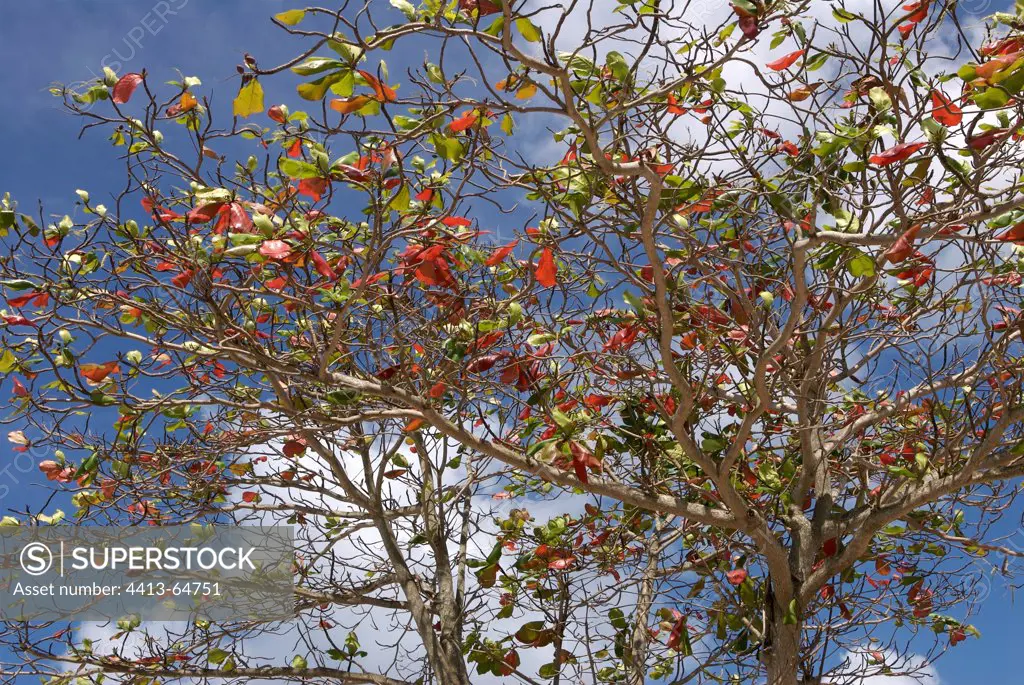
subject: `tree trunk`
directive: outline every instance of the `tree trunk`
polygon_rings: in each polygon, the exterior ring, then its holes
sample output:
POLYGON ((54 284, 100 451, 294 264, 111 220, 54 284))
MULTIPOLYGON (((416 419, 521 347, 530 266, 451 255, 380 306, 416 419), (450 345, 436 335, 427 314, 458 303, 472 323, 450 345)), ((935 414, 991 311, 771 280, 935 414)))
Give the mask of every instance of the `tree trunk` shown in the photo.
POLYGON ((800 656, 800 624, 784 624, 784 612, 776 610, 774 620, 769 623, 768 628, 770 641, 766 640, 765 646, 762 652, 762 659, 766 666, 768 685, 798 685, 801 681, 799 672, 800 656))

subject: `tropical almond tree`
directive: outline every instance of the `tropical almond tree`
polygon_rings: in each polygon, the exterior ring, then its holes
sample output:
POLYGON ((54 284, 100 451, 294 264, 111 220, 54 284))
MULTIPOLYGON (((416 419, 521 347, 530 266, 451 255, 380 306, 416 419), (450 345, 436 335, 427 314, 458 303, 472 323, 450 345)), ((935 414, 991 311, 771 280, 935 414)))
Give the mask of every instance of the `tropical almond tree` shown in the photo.
MULTIPOLYGON (((914 670, 977 633, 968 622, 978 591, 1017 549, 997 533, 1024 472, 1020 293, 1024 216, 1020 179, 1024 24, 1013 8, 984 21, 957 2, 739 1, 720 7, 666 0, 554 4, 497 0, 397 1, 287 10, 273 20, 303 48, 280 66, 246 54, 230 95, 193 77, 110 72, 84 90, 53 89, 92 136, 103 130, 126 169, 120 188, 84 189, 54 216, 2 202, 3 371, 13 447, 40 456, 39 468, 74 508, 63 523, 283 523, 296 527, 295 622, 161 625, 124 621, 114 636, 50 626, 6 623, 7 673, 147 683, 181 678, 376 683, 836 683, 914 670)), ((52 507, 5 520, 6 525, 54 522, 52 507)))

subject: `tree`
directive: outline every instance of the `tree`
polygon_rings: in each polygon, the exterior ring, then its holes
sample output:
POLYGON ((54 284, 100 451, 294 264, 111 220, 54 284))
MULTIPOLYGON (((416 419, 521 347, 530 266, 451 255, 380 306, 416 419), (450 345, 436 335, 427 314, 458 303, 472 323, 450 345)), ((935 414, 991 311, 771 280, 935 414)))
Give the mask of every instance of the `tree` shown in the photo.
POLYGON ((307 47, 288 63, 268 68, 246 54, 231 113, 199 79, 111 73, 82 93, 54 89, 88 129, 105 129, 126 163, 126 184, 104 206, 81 190, 74 218, 30 217, 3 201, 4 367, 11 393, 12 443, 57 451, 39 467, 73 495, 74 522, 286 521, 300 532, 296 624, 129 626, 119 640, 85 649, 72 630, 8 623, 3 639, 23 659, 6 670, 72 677, 280 679, 352 683, 585 682, 851 682, 866 675, 913 672, 923 640, 934 637, 929 658, 976 634, 968 621, 976 589, 1017 548, 987 531, 1008 511, 1024 471, 1020 295, 1024 208, 1020 180, 1024 19, 999 13, 981 28, 956 1, 818 3, 736 0, 721 17, 685 2, 550 5, 515 2, 393 2, 285 11, 274 20, 307 47), (289 105, 265 103, 264 87, 290 72, 301 77, 289 105))

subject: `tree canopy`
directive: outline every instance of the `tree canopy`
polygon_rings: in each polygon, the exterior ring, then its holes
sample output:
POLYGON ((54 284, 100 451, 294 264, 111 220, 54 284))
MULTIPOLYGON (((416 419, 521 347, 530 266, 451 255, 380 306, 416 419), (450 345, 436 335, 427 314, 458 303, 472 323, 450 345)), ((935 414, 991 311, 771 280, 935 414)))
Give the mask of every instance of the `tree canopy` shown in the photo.
POLYGON ((263 65, 256 45, 243 57, 231 94, 194 76, 110 72, 84 89, 53 88, 89 135, 107 135, 126 170, 121 188, 80 189, 73 211, 27 213, 8 196, 0 209, 3 310, 1 371, 10 397, 10 443, 31 454, 71 505, 63 521, 49 508, 4 524, 287 523, 298 533, 294 623, 125 624, 101 641, 50 625, 6 623, 0 639, 20 658, 5 671, 98 683, 104 677, 134 683, 213 678, 356 683, 844 683, 875 674, 905 673, 978 633, 968 622, 977 588, 1018 552, 989 529, 1010 511, 1024 468, 1020 290, 1024 236, 1022 177, 1024 25, 1016 7, 984 19, 959 2, 737 0, 720 8, 678 0, 542 3, 513 0, 394 1, 287 10, 273 17, 297 54, 282 65, 263 65), (280 83, 292 94, 270 102, 280 83))

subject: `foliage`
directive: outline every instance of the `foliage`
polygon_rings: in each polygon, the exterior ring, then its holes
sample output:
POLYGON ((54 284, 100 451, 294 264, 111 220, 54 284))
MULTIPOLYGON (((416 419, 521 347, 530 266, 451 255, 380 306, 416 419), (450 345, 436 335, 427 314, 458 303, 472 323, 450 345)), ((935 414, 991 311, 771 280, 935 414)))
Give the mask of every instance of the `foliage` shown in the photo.
MULTIPOLYGON (((818 678, 911 672, 924 635, 935 637, 932 655, 969 637, 973 578, 1015 551, 985 532, 1007 509, 1022 475, 1020 301, 1024 206, 1020 183, 1024 32, 1017 14, 998 14, 980 29, 956 2, 828 3, 735 0, 725 17, 684 2, 624 1, 618 6, 392 0, 391 4, 288 10, 274 20, 308 45, 294 60, 268 69, 247 54, 230 113, 194 76, 163 84, 147 72, 107 76, 84 93, 57 92, 90 127, 104 127, 126 164, 127 184, 107 209, 81 190, 75 218, 34 218, 3 200, 4 372, 11 388, 12 444, 58 451, 39 468, 73 496, 75 522, 283 521, 301 530, 295 626, 196 625, 95 651, 72 645, 75 635, 9 623, 4 639, 74 660, 85 677, 129 671, 135 679, 215 676, 387 683, 464 683, 490 677, 527 682, 818 682, 818 678), (270 660, 258 641, 280 632, 306 651, 270 660), (290 71, 297 96, 266 108, 266 94, 290 71)), ((30 667, 64 682, 64 674, 33 652, 30 667)))

